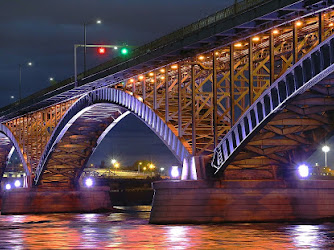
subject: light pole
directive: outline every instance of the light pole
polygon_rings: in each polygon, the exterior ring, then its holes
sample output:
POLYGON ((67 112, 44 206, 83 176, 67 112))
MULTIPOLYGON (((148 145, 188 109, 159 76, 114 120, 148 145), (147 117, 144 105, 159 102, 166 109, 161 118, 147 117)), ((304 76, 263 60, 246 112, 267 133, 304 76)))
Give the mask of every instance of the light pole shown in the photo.
MULTIPOLYGON (((90 23, 84 23, 84 74, 85 76, 86 68, 86 47, 87 43, 86 30, 86 26, 90 25, 88 24, 93 24, 93 22, 88 22, 90 23)), ((101 24, 102 22, 102 21, 98 19, 95 23, 97 24, 101 24)))
POLYGON ((322 150, 325 154, 325 167, 327 167, 327 154, 330 150, 330 147, 326 145, 322 147, 322 150))
POLYGON ((138 167, 138 175, 140 172, 140 167, 142 164, 142 162, 139 162, 138 167))
MULTIPOLYGON (((22 67, 26 65, 24 64, 25 65, 19 64, 19 101, 21 101, 21 90, 22 78, 21 74, 22 70, 22 67)), ((28 66, 32 66, 32 62, 28 62, 27 65, 28 66)))

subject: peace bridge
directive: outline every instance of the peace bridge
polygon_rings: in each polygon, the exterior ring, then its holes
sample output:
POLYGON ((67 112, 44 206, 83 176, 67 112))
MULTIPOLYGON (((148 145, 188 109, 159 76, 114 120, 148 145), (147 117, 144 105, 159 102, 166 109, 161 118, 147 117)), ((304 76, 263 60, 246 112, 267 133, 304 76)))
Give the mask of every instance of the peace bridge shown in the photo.
POLYGON ((296 167, 310 156, 322 142, 332 136, 334 101, 333 97, 334 27, 333 1, 259 0, 247 0, 235 4, 208 17, 136 49, 126 58, 116 58, 79 75, 77 83, 71 78, 6 107, 0 110, 1 145, 0 149, 1 169, 3 174, 12 146, 18 152, 27 175, 25 191, 4 192, 2 213, 38 212, 32 203, 38 204, 40 212, 74 210, 90 211, 108 205, 103 190, 88 190, 80 186, 79 181, 83 169, 91 155, 107 133, 123 118, 131 112, 152 129, 168 147, 183 166, 181 180, 157 182, 153 184, 155 191, 151 216, 151 223, 189 222, 256 221, 313 219, 334 217, 334 184, 330 181, 299 180, 296 176, 296 167), (52 196, 51 192, 58 192, 69 201, 76 199, 76 208, 52 207, 40 194, 52 196), (82 197, 95 198, 89 206, 82 209, 82 197), (71 199, 65 193, 71 193, 71 199))

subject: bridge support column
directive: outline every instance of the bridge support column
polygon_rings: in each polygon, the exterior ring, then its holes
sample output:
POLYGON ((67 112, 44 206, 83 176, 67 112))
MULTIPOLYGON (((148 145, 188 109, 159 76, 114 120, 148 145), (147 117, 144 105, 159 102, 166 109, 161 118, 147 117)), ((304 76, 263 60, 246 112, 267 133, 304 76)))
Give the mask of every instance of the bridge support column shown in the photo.
POLYGON ((334 181, 308 180, 280 181, 192 181, 173 181, 159 181, 153 183, 154 195, 150 219, 150 223, 158 224, 179 223, 241 222, 263 222, 286 221, 301 221, 324 220, 331 221, 334 217, 334 181))
POLYGON ((210 164, 211 158, 212 157, 206 156, 191 156, 191 157, 184 159, 183 164, 181 178, 181 180, 202 180, 207 179, 207 173, 206 169, 209 164, 210 164))
POLYGON ((98 187, 94 188, 83 188, 76 190, 49 189, 27 188, 15 189, 2 192, 1 214, 20 214, 43 213, 72 212, 90 212, 107 211, 112 209, 109 193, 109 187, 98 187))

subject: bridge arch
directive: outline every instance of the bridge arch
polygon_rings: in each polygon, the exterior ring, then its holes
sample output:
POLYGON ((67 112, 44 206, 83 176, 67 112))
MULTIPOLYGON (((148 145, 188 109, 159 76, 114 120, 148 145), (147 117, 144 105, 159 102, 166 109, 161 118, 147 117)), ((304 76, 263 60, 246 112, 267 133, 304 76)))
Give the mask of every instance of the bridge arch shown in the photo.
POLYGON ((27 167, 26 160, 23 155, 20 148, 18 143, 11 131, 4 125, 0 123, 0 163, 1 161, 0 168, 0 176, 1 178, 5 170, 7 163, 10 158, 12 153, 13 153, 14 149, 18 152, 19 157, 22 163, 24 169, 27 176, 28 178, 31 174, 31 170, 27 167))
MULTIPOLYGON (((271 144, 269 135, 265 138, 261 131, 266 128, 275 135, 281 132, 268 127, 281 113, 281 124, 284 124, 284 119, 289 118, 286 111, 282 116, 282 112, 287 110, 299 115, 299 120, 303 117, 310 117, 319 122, 311 124, 314 128, 319 127, 322 119, 329 120, 329 117, 322 117, 321 112, 334 110, 333 105, 326 108, 326 97, 328 102, 328 97, 333 97, 333 91, 326 82, 332 81, 334 68, 334 36, 332 36, 317 46, 308 54, 295 64, 271 85, 248 109, 224 137, 215 149, 211 165, 215 170, 215 174, 219 171, 223 172, 233 162, 237 159, 245 162, 252 157, 263 156, 270 151, 267 150, 271 144), (256 149, 252 146, 254 151, 246 156, 245 149, 255 137, 262 145, 256 149), (317 109, 310 110, 316 106, 318 105, 317 109)), ((275 162, 278 164, 289 164, 288 160, 283 157, 273 157, 269 159, 268 164, 275 162)), ((291 133, 288 138, 298 140, 301 145, 304 138, 298 137, 296 129, 295 134, 291 133)), ((329 125, 321 132, 316 135, 320 136, 325 136, 329 134, 330 124, 326 124, 329 125)), ((297 148, 296 144, 290 147, 282 148, 282 152, 297 148)), ((282 136, 285 136, 282 131, 282 136)), ((305 143, 310 143, 305 140, 305 143)))
MULTIPOLYGON (((71 133, 70 129, 84 117, 91 117, 87 120, 81 120, 82 124, 86 123, 94 120, 94 116, 101 116, 106 115, 103 119, 113 117, 108 121, 104 120, 102 129, 95 131, 98 135, 95 139, 94 145, 90 145, 91 150, 85 157, 85 162, 81 161, 81 166, 83 167, 95 149, 105 136, 112 128, 118 122, 131 112, 144 122, 166 145, 181 163, 190 156, 188 149, 191 147, 185 142, 180 140, 174 132, 175 129, 167 124, 147 105, 133 96, 121 90, 110 88, 102 88, 93 91, 83 96, 71 106, 58 124, 53 133, 45 148, 35 173, 35 185, 39 183, 45 174, 43 173, 50 167, 48 163, 52 157, 52 153, 57 151, 57 144, 61 142, 67 132, 71 133)), ((82 170, 76 169, 75 179, 79 178, 80 174, 82 170)))

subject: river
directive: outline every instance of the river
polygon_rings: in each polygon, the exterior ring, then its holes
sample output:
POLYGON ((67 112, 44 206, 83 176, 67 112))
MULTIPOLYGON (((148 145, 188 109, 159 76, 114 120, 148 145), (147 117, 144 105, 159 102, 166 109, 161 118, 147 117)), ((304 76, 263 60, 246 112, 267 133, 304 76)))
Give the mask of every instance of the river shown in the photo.
POLYGON ((152 225, 148 223, 150 207, 145 206, 139 207, 119 207, 119 212, 96 214, 54 214, 32 215, 0 215, 0 249, 109 249, 229 249, 334 249, 334 223, 312 224, 266 223, 209 224, 203 225, 152 225))

